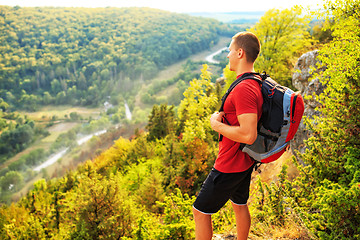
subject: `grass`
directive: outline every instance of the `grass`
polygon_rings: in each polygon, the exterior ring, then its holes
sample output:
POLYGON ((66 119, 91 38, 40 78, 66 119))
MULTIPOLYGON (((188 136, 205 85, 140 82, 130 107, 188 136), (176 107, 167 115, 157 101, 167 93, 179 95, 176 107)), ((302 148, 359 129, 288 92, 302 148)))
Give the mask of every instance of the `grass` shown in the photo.
POLYGON ((49 149, 51 145, 57 138, 60 134, 68 131, 80 124, 80 122, 67 122, 59 120, 55 122, 51 121, 53 116, 57 116, 57 118, 64 118, 65 115, 69 116, 70 112, 76 112, 80 115, 82 119, 86 119, 90 117, 95 118, 100 114, 100 108, 94 108, 74 107, 68 106, 64 106, 46 106, 42 107, 39 111, 33 112, 18 112, 22 115, 26 115, 28 119, 35 121, 37 125, 41 126, 45 126, 46 128, 49 131, 50 135, 31 144, 28 148, 9 159, 4 163, 0 165, 0 169, 7 167, 11 163, 16 161, 22 156, 29 153, 33 150, 40 148, 49 149), (51 122, 53 125, 49 127, 46 127, 51 122))
POLYGON ((66 115, 67 117, 68 119, 70 114, 70 113, 75 112, 79 114, 83 119, 87 119, 90 117, 94 118, 100 114, 101 110, 100 108, 95 108, 75 107, 67 105, 57 106, 51 105, 49 106, 45 106, 39 109, 38 111, 34 112, 18 112, 22 115, 26 115, 29 119, 39 122, 47 122, 51 120, 55 115, 56 119, 64 119, 66 115))
POLYGON ((56 124, 50 127, 49 127, 48 131, 50 132, 50 135, 45 138, 41 140, 41 142, 46 143, 51 143, 55 141, 59 135, 68 131, 79 125, 81 123, 75 122, 60 122, 56 124))
MULTIPOLYGON (((188 58, 178 62, 174 64, 159 72, 155 78, 151 80, 151 82, 156 81, 161 81, 170 79, 178 74, 182 69, 182 67, 186 62, 189 59, 193 61, 204 61, 206 57, 215 51, 228 45, 231 39, 226 37, 221 37, 218 43, 212 47, 208 50, 193 55, 188 58)), ((135 97, 135 106, 141 109, 150 108, 153 106, 149 104, 144 104, 141 100, 141 94, 145 92, 149 84, 144 84, 141 89, 135 97)), ((176 86, 176 82, 175 84, 169 86, 158 94, 158 96, 169 96, 176 86)), ((215 72, 219 72, 219 67, 213 65, 210 67, 210 71, 215 72)), ((199 66, 199 70, 203 67, 199 66)))

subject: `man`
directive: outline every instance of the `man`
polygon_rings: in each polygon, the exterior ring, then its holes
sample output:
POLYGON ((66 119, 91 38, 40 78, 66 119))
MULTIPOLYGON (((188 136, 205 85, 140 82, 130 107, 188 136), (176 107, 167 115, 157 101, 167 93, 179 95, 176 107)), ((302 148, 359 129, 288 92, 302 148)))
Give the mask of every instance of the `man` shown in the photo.
MULTIPOLYGON (((240 143, 251 144, 256 140, 257 134, 257 123, 261 116, 263 100, 259 83, 252 79, 245 79, 234 88, 228 96, 225 102, 223 112, 216 112, 210 117, 211 128, 223 136, 219 144, 219 152, 213 168, 205 181, 193 206, 193 211, 196 228, 195 227, 196 240, 212 239, 212 227, 211 214, 216 213, 230 199, 235 213, 237 230, 237 240, 247 239, 249 232, 251 220, 247 204, 249 193, 249 188, 254 162, 248 155, 240 150, 240 143)), ((229 47, 229 52, 228 57, 230 70, 236 72, 238 78, 245 73, 254 72, 254 63, 260 51, 260 43, 257 37, 253 34, 249 32, 241 32, 234 36, 229 47)))

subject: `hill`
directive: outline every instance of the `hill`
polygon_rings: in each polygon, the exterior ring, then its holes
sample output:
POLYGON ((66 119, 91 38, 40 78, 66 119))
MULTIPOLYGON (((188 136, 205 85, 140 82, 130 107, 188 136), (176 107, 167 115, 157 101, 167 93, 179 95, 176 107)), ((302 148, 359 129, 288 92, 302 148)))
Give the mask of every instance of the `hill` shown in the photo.
POLYGON ((195 16, 199 16, 207 18, 212 18, 222 22, 229 23, 255 23, 266 13, 263 11, 256 11, 254 12, 199 12, 187 13, 190 15, 195 16))
POLYGON ((227 26, 213 19, 207 19, 153 9, 143 8, 29 8, 0 6, 0 51, 3 56, 0 60, 0 97, 11 106, 30 110, 36 109, 39 105, 46 104, 98 105, 108 96, 112 96, 116 100, 127 97, 132 94, 137 85, 136 81, 149 79, 155 76, 159 70, 167 66, 202 50, 207 49, 218 41, 220 35, 230 32, 227 26))
MULTIPOLYGON (((0 206, 0 238, 6 239, 194 239, 194 224, 191 211, 193 201, 217 155, 218 134, 212 131, 208 120, 211 114, 219 107, 221 94, 227 89, 213 83, 205 64, 199 77, 191 81, 178 108, 164 104, 153 106, 145 132, 138 129, 131 140, 120 138, 107 151, 100 153, 61 178, 49 180, 42 179, 36 182, 33 189, 17 203, 0 206)), ((304 142, 306 150, 291 162, 296 166, 287 167, 290 161, 286 159, 267 165, 264 171, 274 167, 277 175, 265 173, 254 182, 251 197, 252 228, 249 239, 359 239, 360 233, 360 163, 359 139, 360 105, 360 56, 357 50, 360 43, 360 10, 359 0, 341 0, 334 3, 329 3, 322 15, 326 13, 326 30, 331 30, 331 38, 319 44, 319 58, 325 71, 314 75, 327 88, 317 95, 308 94, 307 99, 314 98, 321 104, 314 118, 304 118, 304 124, 308 127, 310 137, 304 142)), ((213 215, 215 234, 233 233, 236 227, 231 205, 227 204, 218 213, 213 215)), ((20 119, 7 113, 15 125, 24 126, 24 137, 30 136, 34 126, 30 119, 20 119)), ((11 172, 0 179, 1 186, 0 191, 13 190, 12 184, 19 176, 11 172)), ((223 71, 227 86, 237 77, 227 69, 223 71)), ((266 24, 270 18, 265 18, 263 33, 272 28, 281 29, 278 24, 266 24)), ((286 9, 279 14, 272 14, 284 18, 292 18, 286 9)), ((15 129, 9 136, 19 137, 19 131, 15 129)), ((8 106, 1 100, 0 107, 5 110, 8 106)), ((15 149, 23 147, 19 142, 15 149)), ((316 84, 313 80, 310 85, 316 84)))
MULTIPOLYGON (((207 19, 146 8, 28 8, 0 6, 0 109, 0 177, 4 176, 11 170, 19 183, 12 187, 11 192, 20 190, 24 182, 30 184, 30 180, 37 177, 38 173, 31 170, 51 155, 70 147, 74 152, 73 162, 79 162, 112 143, 113 138, 126 131, 126 136, 131 136, 130 129, 145 125, 135 123, 144 123, 151 108, 150 103, 146 110, 135 106, 135 97, 140 91, 142 85, 153 86, 154 78, 162 70, 175 63, 183 62, 189 56, 214 46, 230 31, 228 26, 212 19, 207 19), (109 128, 117 128, 120 121, 123 127, 110 136, 102 136, 99 142, 102 147, 92 152, 82 149, 73 149, 76 145, 76 138, 109 128), (131 126, 126 125, 128 120, 124 113, 124 104, 129 105, 135 117, 131 126), (61 131, 53 131, 51 127, 61 125, 69 126, 61 131), (105 101, 109 107, 104 110, 102 105, 105 101)), ((66 158, 61 160, 67 167, 53 167, 57 170, 47 171, 46 176, 62 175, 67 169, 75 167, 66 158)), ((183 72, 163 86, 176 83, 180 78, 187 82, 199 74, 192 73, 185 77, 183 72)), ((10 199, 7 185, 0 199, 10 199)), ((181 99, 181 91, 177 96, 177 105, 181 99)), ((156 96, 157 92, 153 90, 151 94, 156 96)), ((146 91, 142 95, 148 96, 146 91)))

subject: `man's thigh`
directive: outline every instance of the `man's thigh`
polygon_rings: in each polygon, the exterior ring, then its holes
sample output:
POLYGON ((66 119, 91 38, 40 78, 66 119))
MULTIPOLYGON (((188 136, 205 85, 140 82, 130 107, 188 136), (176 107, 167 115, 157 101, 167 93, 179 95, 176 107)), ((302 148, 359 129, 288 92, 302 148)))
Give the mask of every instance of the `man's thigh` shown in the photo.
POLYGON ((250 169, 244 172, 234 173, 224 173, 220 172, 213 168, 204 182, 197 198, 193 206, 197 210, 206 214, 211 214, 215 213, 220 210, 220 208, 224 206, 226 202, 230 199, 237 204, 246 203, 248 198, 249 185, 246 183, 250 182, 252 167, 250 169), (233 197, 234 193, 236 195, 233 197))

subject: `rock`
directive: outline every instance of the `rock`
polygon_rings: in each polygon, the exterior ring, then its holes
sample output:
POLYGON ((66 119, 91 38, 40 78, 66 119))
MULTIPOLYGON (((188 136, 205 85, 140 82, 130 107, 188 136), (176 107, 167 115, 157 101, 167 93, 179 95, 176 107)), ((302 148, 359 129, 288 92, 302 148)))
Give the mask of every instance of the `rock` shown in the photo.
POLYGON ((214 234, 213 238, 211 239, 214 240, 235 240, 236 238, 236 236, 231 234, 225 235, 227 236, 219 234, 214 234))
MULTIPOLYGON (((324 87, 321 83, 318 78, 311 79, 315 73, 319 73, 325 70, 323 68, 319 68, 317 63, 321 63, 317 60, 318 52, 319 51, 316 50, 303 54, 298 60, 294 68, 295 71, 292 77, 292 83, 295 88, 300 91, 301 94, 304 98, 305 105, 305 109, 303 118, 307 117, 311 120, 314 116, 319 115, 319 112, 314 109, 320 105, 316 99, 319 94, 323 92, 324 87)), ((302 120, 299 126, 299 128, 293 140, 290 144, 292 152, 296 157, 298 161, 302 162, 299 156, 295 150, 299 151, 301 153, 305 153, 306 147, 304 141, 312 135, 311 131, 307 129, 304 123, 304 120, 302 120)))
POLYGON ((226 78, 222 76, 222 77, 217 78, 216 80, 216 84, 221 84, 219 85, 223 88, 226 84, 226 78))

